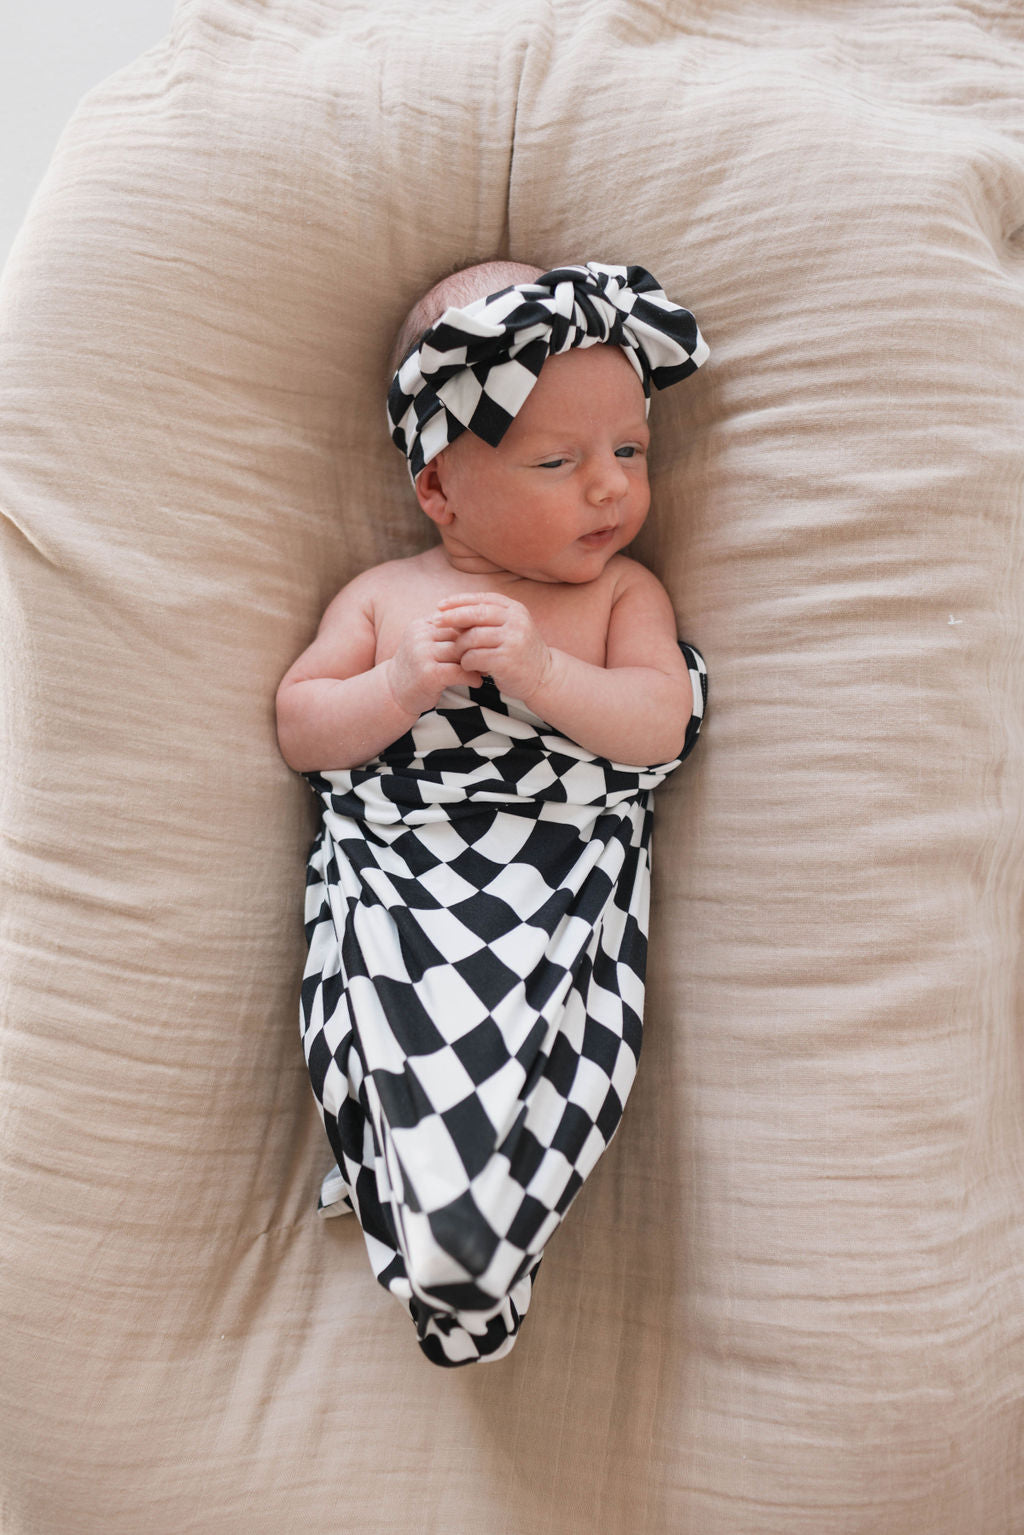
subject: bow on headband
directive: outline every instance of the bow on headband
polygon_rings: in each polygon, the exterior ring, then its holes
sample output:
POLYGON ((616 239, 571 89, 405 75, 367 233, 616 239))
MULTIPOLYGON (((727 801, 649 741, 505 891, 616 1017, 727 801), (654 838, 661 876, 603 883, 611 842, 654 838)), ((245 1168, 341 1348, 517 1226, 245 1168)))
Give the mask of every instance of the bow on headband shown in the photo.
POLYGON ((516 285, 460 308, 449 308, 404 359, 389 389, 387 407, 392 439, 406 455, 413 482, 421 469, 466 429, 496 447, 533 388, 548 356, 603 343, 620 346, 640 378, 649 407, 650 385, 662 389, 692 374, 710 354, 692 313, 669 300, 649 271, 639 266, 611 266, 589 261, 586 265, 557 267, 528 283, 516 285))

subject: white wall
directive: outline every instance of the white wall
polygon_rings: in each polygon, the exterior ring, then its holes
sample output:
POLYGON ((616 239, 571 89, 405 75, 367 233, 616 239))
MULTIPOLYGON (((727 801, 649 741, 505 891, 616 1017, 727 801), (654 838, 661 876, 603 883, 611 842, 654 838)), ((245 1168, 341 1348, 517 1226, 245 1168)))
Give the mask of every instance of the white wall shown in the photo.
POLYGON ((1 267, 63 128, 83 93, 159 41, 169 29, 174 0, 67 0, 0 0, 4 14, 0 18, 0 263, 1 267))

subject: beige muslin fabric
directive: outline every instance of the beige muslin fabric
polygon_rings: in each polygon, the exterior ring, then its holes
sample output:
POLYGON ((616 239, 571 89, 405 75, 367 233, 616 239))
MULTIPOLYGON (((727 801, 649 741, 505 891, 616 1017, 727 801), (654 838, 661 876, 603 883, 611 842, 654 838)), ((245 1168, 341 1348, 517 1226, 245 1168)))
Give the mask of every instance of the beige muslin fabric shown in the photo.
POLYGON ((665 1535, 1014 1535, 1024 1527, 1024 1086, 1021 1033, 1024 200, 1024 21, 1007 0, 501 1, 181 0, 168 40, 87 97, 64 135, 8 264, 0 291, 3 731, 0 1097, 0 1521, 5 1535, 665 1535), (524 261, 638 260, 698 316, 713 352, 701 375, 653 401, 655 507, 638 551, 664 579, 712 674, 712 713, 697 754, 659 795, 646 1054, 621 1133, 548 1253, 522 1339, 507 1362, 451 1374, 426 1363, 399 1308, 373 1283, 356 1229, 311 1215, 328 1157, 299 1054, 300 902, 313 799, 275 753, 273 690, 338 585, 367 564, 415 549, 425 535, 383 420, 384 356, 401 314, 430 279, 457 261, 504 252, 524 261))

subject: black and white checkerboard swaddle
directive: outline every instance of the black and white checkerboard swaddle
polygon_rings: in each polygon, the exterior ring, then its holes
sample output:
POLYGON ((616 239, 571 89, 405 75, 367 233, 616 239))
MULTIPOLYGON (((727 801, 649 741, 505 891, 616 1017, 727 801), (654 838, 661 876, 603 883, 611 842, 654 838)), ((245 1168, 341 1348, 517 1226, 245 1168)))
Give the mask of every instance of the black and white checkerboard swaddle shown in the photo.
POLYGON ((356 1210, 377 1280, 408 1306, 427 1357, 445 1366, 501 1357, 514 1344, 544 1247, 614 1133, 633 1080, 640 1048, 646 950, 651 792, 693 747, 703 714, 707 675, 699 653, 684 645, 694 691, 694 712, 681 758, 646 770, 608 763, 556 733, 486 679, 480 689, 449 689, 410 731, 365 768, 306 776, 323 801, 323 826, 309 858, 306 906, 308 950, 301 1009, 304 1055, 338 1167, 324 1181, 320 1204, 325 1214, 356 1210))

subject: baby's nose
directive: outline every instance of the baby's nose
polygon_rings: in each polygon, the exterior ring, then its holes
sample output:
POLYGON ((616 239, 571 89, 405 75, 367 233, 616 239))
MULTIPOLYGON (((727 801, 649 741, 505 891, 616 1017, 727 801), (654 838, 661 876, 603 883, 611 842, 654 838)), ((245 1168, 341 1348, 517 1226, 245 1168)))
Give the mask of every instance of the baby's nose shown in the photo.
POLYGON ((628 480, 622 461, 614 455, 610 455, 597 461, 589 482, 588 491, 591 500, 599 503, 619 499, 624 495, 628 487, 628 480))

